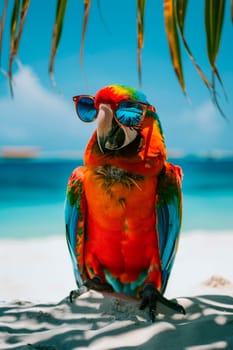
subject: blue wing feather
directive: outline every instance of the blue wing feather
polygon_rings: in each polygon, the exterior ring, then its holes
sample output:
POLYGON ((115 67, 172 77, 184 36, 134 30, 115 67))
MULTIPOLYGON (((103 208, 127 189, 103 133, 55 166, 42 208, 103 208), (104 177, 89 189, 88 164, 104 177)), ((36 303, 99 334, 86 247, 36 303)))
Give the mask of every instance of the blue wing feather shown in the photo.
POLYGON ((158 185, 158 189, 159 199, 157 207, 157 227, 159 238, 159 243, 161 260, 162 270, 162 293, 164 293, 169 278, 176 254, 181 225, 181 180, 181 169, 167 162, 165 170, 161 175, 158 185))
POLYGON ((79 267, 79 263, 77 255, 77 230, 78 224, 80 220, 84 221, 84 213, 80 205, 84 195, 83 190, 83 185, 81 168, 77 168, 73 173, 69 181, 65 203, 65 214, 66 234, 66 238, 69 251, 73 267, 75 279, 77 285, 79 289, 83 284, 83 277, 79 267))

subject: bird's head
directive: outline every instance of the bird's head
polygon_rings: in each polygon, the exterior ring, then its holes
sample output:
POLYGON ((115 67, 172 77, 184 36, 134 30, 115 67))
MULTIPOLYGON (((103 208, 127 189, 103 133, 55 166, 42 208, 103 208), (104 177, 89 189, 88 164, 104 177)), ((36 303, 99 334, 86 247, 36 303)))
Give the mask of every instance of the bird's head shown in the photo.
POLYGON ((122 163, 144 161, 160 156, 165 157, 165 149, 163 136, 159 120, 154 107, 150 105, 143 93, 133 88, 119 85, 112 85, 103 88, 97 92, 95 96, 83 95, 73 97, 75 104, 77 114, 82 121, 89 122, 96 120, 97 124, 96 130, 88 144, 85 154, 85 163, 90 165, 99 161, 107 161, 116 165, 122 166, 122 163))

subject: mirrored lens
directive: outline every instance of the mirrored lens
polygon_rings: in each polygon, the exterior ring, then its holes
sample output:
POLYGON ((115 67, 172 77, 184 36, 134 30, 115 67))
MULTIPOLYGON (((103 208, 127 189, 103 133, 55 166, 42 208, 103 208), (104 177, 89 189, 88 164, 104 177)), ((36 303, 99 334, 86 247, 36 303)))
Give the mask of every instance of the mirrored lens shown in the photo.
POLYGON ((97 111, 94 105, 94 100, 89 97, 80 97, 76 106, 77 113, 80 119, 85 122, 91 122, 95 119, 97 111))
POLYGON ((129 127, 136 126, 142 121, 143 113, 143 107, 139 103, 128 101, 123 101, 119 103, 118 107, 115 112, 117 118, 120 123, 124 125, 129 127))

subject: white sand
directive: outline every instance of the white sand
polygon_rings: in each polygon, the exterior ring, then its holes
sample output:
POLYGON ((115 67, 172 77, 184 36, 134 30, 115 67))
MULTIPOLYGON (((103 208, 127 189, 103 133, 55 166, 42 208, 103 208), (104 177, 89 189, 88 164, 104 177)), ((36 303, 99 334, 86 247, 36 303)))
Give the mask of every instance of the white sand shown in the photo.
POLYGON ((174 298, 186 308, 186 315, 171 314, 169 310, 159 307, 156 323, 150 324, 147 311, 139 311, 137 301, 113 294, 103 294, 91 291, 83 295, 71 305, 66 297, 75 286, 70 259, 66 245, 65 238, 54 237, 21 241, 1 240, 0 251, 0 349, 37 349, 44 350, 67 349, 84 349, 103 350, 119 349, 198 350, 233 349, 233 232, 225 233, 210 233, 197 232, 182 235, 175 263, 166 293, 167 298, 174 298))

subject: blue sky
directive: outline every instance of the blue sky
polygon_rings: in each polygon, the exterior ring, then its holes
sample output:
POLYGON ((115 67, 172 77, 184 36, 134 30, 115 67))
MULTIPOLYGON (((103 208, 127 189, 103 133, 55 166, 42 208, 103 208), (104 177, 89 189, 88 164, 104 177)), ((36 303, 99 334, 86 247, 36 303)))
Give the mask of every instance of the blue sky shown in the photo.
MULTIPOLYGON (((82 1, 69 0, 65 18, 65 23, 55 63, 55 77, 60 92, 53 89, 47 73, 56 2, 56 0, 31 1, 19 52, 20 63, 14 65, 14 86, 15 98, 11 99, 7 80, 1 74, 0 81, 0 149, 5 146, 37 146, 44 152, 82 151, 96 125, 85 124, 76 119, 72 99, 73 95, 85 93, 94 94, 100 88, 109 84, 124 84, 138 88, 137 69, 136 28, 136 9, 133 1, 114 0, 110 1, 104 0, 100 1, 104 23, 98 12, 97 1, 93 1, 91 9, 85 44, 83 68, 80 67, 79 58, 83 10, 82 1)), ((216 150, 233 152, 233 50, 232 45, 233 27, 230 21, 230 0, 226 5, 226 13, 220 50, 217 62, 228 96, 228 102, 225 101, 221 88, 217 86, 220 104, 231 122, 226 122, 212 104, 207 90, 184 52, 183 55, 183 66, 187 91, 190 102, 184 97, 172 68, 164 28, 162 1, 147 0, 146 4, 145 21, 145 39, 143 53, 143 69, 142 90, 147 96, 151 104, 155 105, 162 124, 168 149, 180 150, 186 153, 204 153, 216 150)), ((189 4, 186 25, 187 38, 195 56, 208 77, 211 75, 207 60, 204 29, 203 8, 203 0, 191 0, 189 4)), ((2 66, 6 69, 9 49, 6 35, 3 44, 2 66)))

